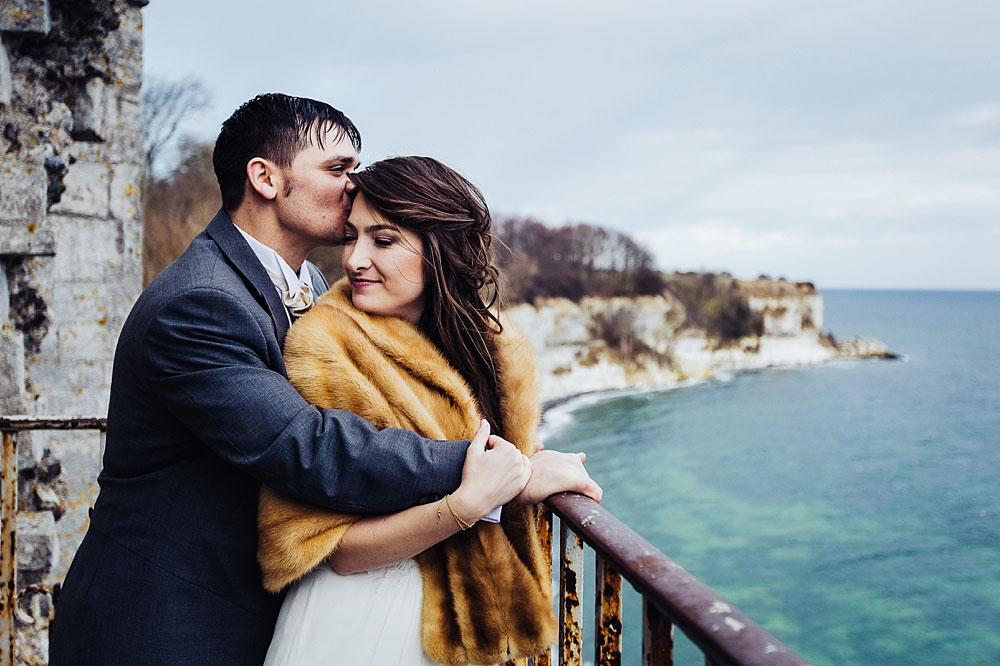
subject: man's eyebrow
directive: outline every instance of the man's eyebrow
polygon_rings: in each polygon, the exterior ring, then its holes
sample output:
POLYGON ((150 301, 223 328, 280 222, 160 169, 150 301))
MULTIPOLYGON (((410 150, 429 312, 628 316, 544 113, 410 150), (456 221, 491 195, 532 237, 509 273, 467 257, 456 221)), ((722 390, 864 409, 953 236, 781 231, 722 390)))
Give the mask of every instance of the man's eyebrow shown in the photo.
POLYGON ((352 166, 355 168, 359 167, 361 163, 356 157, 350 156, 334 156, 322 161, 321 166, 325 168, 342 165, 347 166, 352 166))

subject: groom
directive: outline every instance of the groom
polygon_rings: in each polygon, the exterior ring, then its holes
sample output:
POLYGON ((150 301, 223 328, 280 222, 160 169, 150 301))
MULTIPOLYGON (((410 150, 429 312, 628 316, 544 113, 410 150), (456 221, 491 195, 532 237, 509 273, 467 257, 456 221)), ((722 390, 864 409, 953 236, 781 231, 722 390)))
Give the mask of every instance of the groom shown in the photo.
MULTIPOLYGON (((247 102, 224 123, 215 148, 214 161, 224 207, 178 260, 165 269, 140 296, 121 332, 114 364, 101 488, 87 533, 63 584, 50 637, 50 664, 260 664, 266 652, 282 598, 264 593, 256 560, 256 502, 260 482, 294 497, 348 512, 387 513, 441 497, 458 487, 468 442, 431 442, 405 430, 377 430, 355 414, 309 406, 287 381, 280 349, 292 319, 329 287, 320 272, 304 260, 311 249, 340 241, 355 189, 347 175, 357 167, 360 136, 351 121, 329 104, 270 93, 247 102)), ((576 455, 542 451, 532 457, 532 475, 519 500, 536 503, 571 479, 580 492, 599 500, 601 489, 590 479, 576 455)), ((497 437, 486 454, 513 463, 520 455, 511 444, 497 437)))

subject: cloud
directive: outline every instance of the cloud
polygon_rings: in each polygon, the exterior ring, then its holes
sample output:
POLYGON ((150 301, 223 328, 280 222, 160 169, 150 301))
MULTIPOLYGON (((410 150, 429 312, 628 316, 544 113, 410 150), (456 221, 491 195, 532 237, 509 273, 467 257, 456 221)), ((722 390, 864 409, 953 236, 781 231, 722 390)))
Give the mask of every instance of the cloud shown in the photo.
POLYGON ((985 82, 1000 79, 1000 40, 994 39, 1000 4, 889 0, 875 3, 852 0, 831 5, 774 0, 756 3, 558 2, 337 3, 289 0, 279 13, 262 0, 246 0, 237 11, 214 3, 174 0, 145 7, 146 72, 198 76, 217 92, 212 110, 193 131, 209 139, 232 108, 259 91, 278 90, 326 99, 348 112, 364 132, 365 162, 392 154, 429 154, 455 166, 481 187, 495 212, 535 216, 554 224, 576 219, 631 231, 651 244, 665 266, 682 265, 678 247, 695 261, 722 268, 816 275, 835 283, 926 285, 918 267, 952 261, 935 274, 968 275, 968 285, 1000 287, 1000 269, 983 248, 1000 254, 994 229, 1000 210, 1000 99, 985 82))

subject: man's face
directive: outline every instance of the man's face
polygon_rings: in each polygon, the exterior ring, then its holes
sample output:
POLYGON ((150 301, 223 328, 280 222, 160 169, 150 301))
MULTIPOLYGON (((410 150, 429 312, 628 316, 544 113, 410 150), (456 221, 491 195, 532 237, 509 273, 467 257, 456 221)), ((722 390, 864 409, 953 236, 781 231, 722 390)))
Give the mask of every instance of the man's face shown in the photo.
POLYGON ((284 233, 292 235, 295 240, 313 247, 341 243, 344 233, 344 225, 350 213, 355 187, 347 175, 359 165, 358 155, 347 135, 338 138, 334 128, 326 134, 322 148, 312 143, 298 153, 289 167, 281 169, 284 184, 279 190, 276 201, 279 225, 284 233))

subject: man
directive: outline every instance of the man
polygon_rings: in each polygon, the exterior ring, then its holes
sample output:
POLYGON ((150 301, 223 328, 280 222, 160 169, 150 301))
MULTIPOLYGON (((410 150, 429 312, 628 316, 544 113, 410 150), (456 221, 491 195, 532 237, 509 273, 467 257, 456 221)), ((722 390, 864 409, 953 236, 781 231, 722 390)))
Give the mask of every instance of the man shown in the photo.
MULTIPOLYGON (((355 414, 312 407, 287 383, 280 348, 292 319, 329 285, 305 259, 311 248, 340 241, 354 190, 348 175, 357 165, 361 139, 351 121, 333 107, 311 100, 270 93, 247 102, 224 123, 215 148, 214 161, 224 207, 179 259, 164 270, 140 296, 122 331, 115 357, 101 487, 89 528, 63 585, 50 640, 50 664, 258 664, 263 660, 282 598, 264 593, 256 560, 256 501, 260 482, 294 497, 346 512, 389 513, 443 496, 458 487, 468 442, 431 442, 403 430, 378 431, 355 414)), ((574 455, 543 451, 531 457, 531 476, 519 499, 538 502, 568 478, 584 493, 599 499, 600 492, 574 455)), ((501 464, 523 464, 514 446, 495 436, 485 454, 501 464)))

